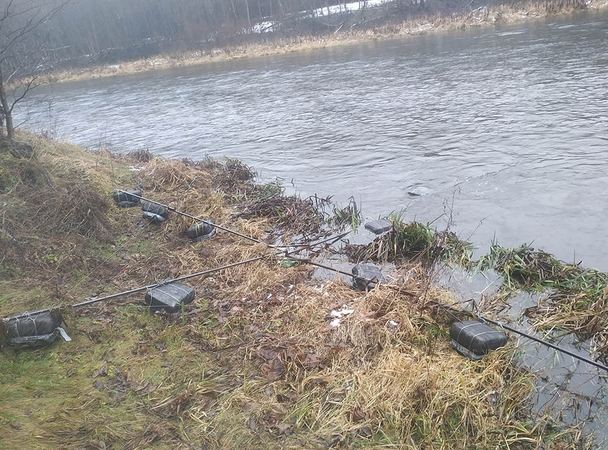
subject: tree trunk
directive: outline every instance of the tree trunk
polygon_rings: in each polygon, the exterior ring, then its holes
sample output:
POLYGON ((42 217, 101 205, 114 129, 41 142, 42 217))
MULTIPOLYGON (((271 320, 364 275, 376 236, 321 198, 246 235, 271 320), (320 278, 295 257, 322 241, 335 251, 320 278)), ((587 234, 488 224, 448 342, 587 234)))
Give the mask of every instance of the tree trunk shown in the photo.
POLYGON ((245 2, 247 13, 247 19, 249 28, 251 28, 251 20, 250 16, 249 1, 247 0, 245 0, 245 2))
POLYGON ((12 116, 12 112, 9 107, 5 89, 2 78, 2 73, 0 70, 0 104, 2 108, 2 113, 6 122, 6 133, 8 138, 12 140, 14 137, 14 130, 12 116))
POLYGON ((238 23, 238 18, 235 6, 234 0, 231 0, 231 4, 235 20, 235 23, 238 23))
POLYGON ((9 111, 5 116, 7 135, 8 139, 13 140, 14 138, 14 130, 12 116, 11 112, 9 111))

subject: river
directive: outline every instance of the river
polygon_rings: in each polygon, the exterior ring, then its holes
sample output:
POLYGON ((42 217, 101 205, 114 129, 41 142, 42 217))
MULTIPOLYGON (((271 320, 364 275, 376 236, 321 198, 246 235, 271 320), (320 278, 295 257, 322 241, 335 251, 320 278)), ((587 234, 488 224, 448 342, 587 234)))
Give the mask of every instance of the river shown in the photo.
POLYGON ((506 247, 530 243, 565 260, 608 271, 608 235, 605 231, 608 215, 608 105, 608 13, 585 13, 564 18, 366 43, 280 56, 271 56, 42 87, 30 96, 16 116, 32 131, 48 130, 58 137, 95 149, 103 146, 122 153, 143 148, 161 156, 199 160, 206 156, 238 158, 259 172, 261 180, 281 179, 290 194, 332 196, 336 203, 343 206, 352 195, 369 219, 395 212, 407 220, 432 221, 439 228, 448 227, 477 245, 479 253, 486 253, 493 238, 506 247))

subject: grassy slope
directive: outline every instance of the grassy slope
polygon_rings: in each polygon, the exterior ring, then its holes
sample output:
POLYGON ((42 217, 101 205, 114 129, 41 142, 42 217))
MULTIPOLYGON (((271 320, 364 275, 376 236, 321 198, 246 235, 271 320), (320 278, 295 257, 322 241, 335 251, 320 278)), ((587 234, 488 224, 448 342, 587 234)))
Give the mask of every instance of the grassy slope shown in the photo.
MULTIPOLYGON (((546 427, 541 419, 528 416, 525 401, 532 388, 530 377, 511 366, 512 349, 503 349, 474 364, 456 354, 449 347, 446 318, 431 314, 428 301, 449 301, 446 294, 433 290, 415 267, 398 266, 395 274, 398 290, 381 286, 369 293, 355 291, 338 280, 316 281, 307 266, 283 267, 272 258, 187 281, 198 293, 183 315, 150 314, 143 305, 143 293, 64 312, 71 343, 60 341, 44 349, 17 351, 5 348, 0 353, 0 447, 8 449, 263 448, 326 448, 334 446, 384 448, 534 448, 543 440, 564 443, 570 438, 546 427), (338 329, 329 329, 326 314, 346 304, 356 310, 338 329), (413 297, 398 288, 420 293, 413 297)), ((200 217, 212 217, 220 224, 261 239, 277 218, 237 219, 233 207, 260 195, 234 165, 209 162, 195 165, 178 161, 125 159, 27 135, 20 136, 35 147, 36 159, 17 159, 0 150, 0 249, 3 255, 0 284, 0 316, 35 308, 72 304, 87 298, 113 293, 268 253, 268 248, 220 231, 214 238, 189 245, 183 233, 191 223, 175 214, 159 227, 143 223, 140 208, 120 209, 110 204, 113 189, 141 187, 145 195, 200 217)))

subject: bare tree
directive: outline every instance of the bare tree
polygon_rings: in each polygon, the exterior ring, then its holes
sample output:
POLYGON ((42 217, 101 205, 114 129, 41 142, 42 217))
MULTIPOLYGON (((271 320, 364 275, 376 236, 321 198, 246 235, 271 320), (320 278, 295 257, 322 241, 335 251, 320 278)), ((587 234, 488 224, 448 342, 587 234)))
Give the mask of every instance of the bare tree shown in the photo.
POLYGON ((17 103, 25 98, 28 93, 38 85, 37 81, 40 71, 44 69, 45 56, 44 41, 41 35, 46 22, 55 15, 67 4, 69 0, 0 0, 0 118, 4 120, 0 121, 0 130, 5 129, 8 139, 14 139, 13 111, 17 103))

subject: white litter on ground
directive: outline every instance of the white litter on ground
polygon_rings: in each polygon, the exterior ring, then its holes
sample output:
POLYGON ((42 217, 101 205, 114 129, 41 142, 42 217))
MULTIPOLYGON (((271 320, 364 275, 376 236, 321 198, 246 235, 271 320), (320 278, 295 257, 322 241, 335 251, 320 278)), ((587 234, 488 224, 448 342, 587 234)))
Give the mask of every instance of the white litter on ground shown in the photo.
POLYGON ((340 310, 333 310, 328 314, 327 318, 333 318, 330 323, 330 328, 335 328, 339 326, 341 318, 342 318, 351 314, 354 313, 354 309, 349 309, 347 305, 343 305, 340 310))

